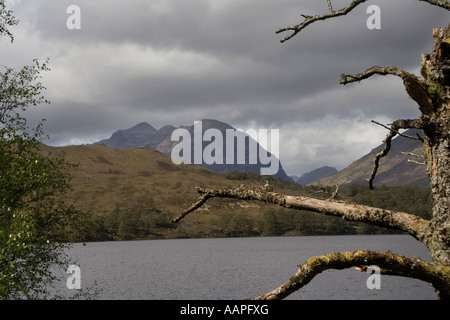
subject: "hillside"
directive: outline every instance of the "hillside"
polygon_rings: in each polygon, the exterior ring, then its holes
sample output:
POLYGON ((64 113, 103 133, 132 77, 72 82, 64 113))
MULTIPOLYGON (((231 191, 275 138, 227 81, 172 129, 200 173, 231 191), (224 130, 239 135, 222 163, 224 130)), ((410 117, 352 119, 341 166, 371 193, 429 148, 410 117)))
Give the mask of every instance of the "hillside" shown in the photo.
MULTIPOLYGON (((220 188, 229 188, 240 184, 263 185, 268 181, 277 192, 293 195, 311 195, 324 198, 329 197, 330 189, 302 186, 293 182, 287 182, 277 178, 265 177, 249 172, 244 173, 238 172, 219 174, 204 168, 192 165, 176 165, 165 155, 150 147, 118 149, 99 144, 89 146, 43 147, 43 151, 62 152, 68 162, 79 164, 73 170, 72 191, 68 194, 69 201, 74 201, 74 207, 86 213, 86 223, 76 228, 77 232, 74 236, 66 241, 84 241, 204 237, 261 236, 329 234, 379 233, 381 229, 363 224, 347 222, 341 219, 303 211, 295 211, 256 201, 241 201, 229 199, 212 199, 187 218, 177 224, 170 224, 171 220, 199 198, 194 186, 204 186, 220 188)), ((429 207, 429 191, 418 188, 400 189, 382 189, 376 192, 368 192, 368 188, 360 186, 342 190, 343 199, 355 198, 370 204, 388 204, 396 209, 426 214, 429 207)))
MULTIPOLYGON (((429 182, 425 166, 416 164, 408 161, 410 159, 415 160, 420 162, 420 159, 404 154, 402 152, 422 155, 422 142, 398 136, 392 140, 391 149, 387 156, 381 158, 377 176, 375 177, 374 184, 376 186, 386 185, 387 186, 414 186, 429 187, 429 182)), ((373 169, 374 160, 377 153, 383 150, 384 143, 374 149, 366 155, 350 164, 348 167, 331 176, 318 180, 313 184, 330 185, 337 185, 360 184, 367 185, 367 181, 373 169)), ((404 133, 413 137, 420 131, 411 129, 404 133)))
POLYGON ((88 146, 72 146, 57 148, 63 151, 68 162, 80 164, 73 171, 74 178, 72 182, 74 190, 73 196, 82 199, 80 208, 100 215, 110 212, 116 208, 128 207, 147 198, 152 198, 157 206, 163 210, 177 212, 179 208, 186 205, 197 197, 194 187, 200 185, 211 185, 221 187, 230 185, 230 181, 223 176, 201 167, 192 165, 176 165, 172 163, 171 159, 160 152, 150 147, 144 147, 125 149, 118 149, 100 144, 88 146))
MULTIPOLYGON (((270 205, 262 203, 253 203, 242 201, 228 201, 224 199, 213 199, 184 221, 177 225, 169 224, 170 220, 198 199, 198 194, 195 189, 196 186, 204 186, 225 188, 242 184, 244 178, 246 184, 263 185, 268 178, 254 174, 239 173, 219 174, 205 168, 193 165, 175 165, 170 158, 150 147, 119 149, 99 144, 89 146, 43 147, 46 151, 62 152, 68 162, 79 165, 73 169, 72 191, 69 195, 69 199, 76 200, 76 208, 88 214, 92 220, 87 228, 91 234, 87 239, 96 239, 135 238, 134 231, 130 231, 130 236, 116 235, 118 236, 102 235, 106 223, 119 223, 123 220, 124 224, 135 223, 135 228, 145 228, 146 223, 151 223, 147 233, 136 238, 206 237, 221 234, 217 226, 228 222, 220 221, 226 213, 227 219, 239 216, 254 220, 255 216, 261 216, 270 205)), ((279 179, 269 178, 273 183, 281 183, 279 179)), ((301 194, 295 188, 288 193, 301 194)))
POLYGON ((296 176, 290 176, 294 181, 295 182, 302 185, 306 185, 312 183, 316 181, 332 175, 338 172, 336 168, 327 166, 323 166, 325 167, 318 168, 309 172, 303 173, 300 177, 296 176))

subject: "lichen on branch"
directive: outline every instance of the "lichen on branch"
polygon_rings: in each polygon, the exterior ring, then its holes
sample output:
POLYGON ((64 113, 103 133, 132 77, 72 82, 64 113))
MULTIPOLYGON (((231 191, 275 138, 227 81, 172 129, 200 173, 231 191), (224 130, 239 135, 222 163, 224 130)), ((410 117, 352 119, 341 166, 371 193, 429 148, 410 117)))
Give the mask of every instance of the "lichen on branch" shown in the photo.
POLYGON ((337 216, 350 221, 367 222, 379 226, 394 229, 401 230, 410 234, 417 239, 425 243, 430 235, 429 221, 414 215, 402 212, 398 212, 347 202, 330 199, 325 200, 308 197, 293 196, 275 192, 274 190, 268 187, 241 185, 234 188, 217 189, 200 187, 195 188, 201 195, 195 203, 185 210, 177 217, 172 220, 173 223, 177 223, 189 213, 197 209, 206 202, 209 198, 232 198, 242 200, 255 200, 270 203, 297 210, 305 210, 323 214, 337 216))
MULTIPOLYGON (((330 269, 334 269, 339 270, 352 267, 357 267, 364 271, 368 265, 375 265, 381 269, 381 274, 403 276, 419 279, 430 283, 440 292, 444 294, 448 293, 450 288, 450 267, 436 266, 418 258, 398 255, 389 251, 385 253, 368 250, 359 250, 355 251, 336 253, 330 253, 320 256, 311 257, 306 262, 301 265, 296 273, 282 285, 273 290, 251 299, 260 300, 276 300, 283 299, 294 292, 306 285, 316 276, 323 271, 330 269)), ((447 299, 450 297, 444 296, 440 298, 447 299)))

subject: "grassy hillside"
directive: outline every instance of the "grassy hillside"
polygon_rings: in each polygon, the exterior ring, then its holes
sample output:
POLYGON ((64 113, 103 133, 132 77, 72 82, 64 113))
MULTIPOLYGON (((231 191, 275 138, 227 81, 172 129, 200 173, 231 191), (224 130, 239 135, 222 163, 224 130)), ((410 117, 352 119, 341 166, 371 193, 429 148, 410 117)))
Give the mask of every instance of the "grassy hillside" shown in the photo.
MULTIPOLYGON (((365 225, 347 222, 341 219, 308 212, 294 211, 259 202, 240 201, 228 199, 212 199, 199 209, 177 224, 171 224, 170 220, 199 198, 194 186, 223 187, 233 187, 240 184, 264 185, 267 179, 276 191, 293 195, 311 195, 324 198, 329 196, 321 187, 305 186, 255 174, 234 172, 225 174, 219 174, 198 166, 173 164, 170 158, 150 147, 133 148, 124 150, 98 144, 90 146, 73 146, 57 148, 44 147, 48 150, 63 152, 68 162, 79 164, 73 169, 72 192, 67 196, 75 202, 75 207, 86 213, 86 224, 77 227, 78 235, 69 241, 82 241, 206 237, 254 236, 361 233, 380 233, 380 229, 365 225)), ((340 196, 346 199, 358 199, 358 202, 380 205, 379 199, 399 210, 420 209, 420 215, 426 214, 429 206, 429 190, 420 188, 385 189, 381 195, 377 191, 369 193, 368 188, 357 186, 341 190, 340 196)))
MULTIPOLYGON (((234 172, 227 175, 215 173, 202 167, 191 165, 174 165, 170 158, 150 147, 133 148, 124 150, 98 144, 89 146, 73 146, 54 148, 44 147, 53 152, 63 152, 67 161, 79 165, 73 169, 72 191, 69 195, 70 199, 75 201, 76 208, 88 214, 89 222, 80 232, 80 238, 87 234, 88 239, 100 240, 132 238, 160 238, 217 236, 223 233, 215 229, 222 215, 235 216, 249 215, 251 220, 269 205, 214 199, 201 208, 188 219, 177 225, 169 224, 170 220, 194 202, 199 197, 194 186, 232 187, 242 183, 241 178, 233 178, 234 172), (118 224, 122 225, 121 229, 110 232, 104 229, 118 229, 118 224), (128 225, 129 231, 124 231, 124 225, 128 225)), ((246 183, 263 185, 266 181, 254 174, 255 179, 247 179, 246 183)))

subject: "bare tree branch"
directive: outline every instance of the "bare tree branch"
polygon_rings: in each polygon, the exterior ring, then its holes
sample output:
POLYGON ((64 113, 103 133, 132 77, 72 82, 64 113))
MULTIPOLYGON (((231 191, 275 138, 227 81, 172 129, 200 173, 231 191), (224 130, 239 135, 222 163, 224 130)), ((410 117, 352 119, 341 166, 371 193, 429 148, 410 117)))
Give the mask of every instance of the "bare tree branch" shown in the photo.
POLYGON ((331 5, 331 0, 328 0, 328 5, 330 12, 325 14, 313 16, 306 15, 302 14, 305 19, 302 23, 297 25, 284 28, 282 28, 276 31, 277 34, 288 31, 293 31, 291 34, 280 40, 282 43, 290 39, 310 24, 316 21, 323 20, 334 17, 345 15, 351 11, 357 6, 362 3, 368 0, 355 0, 351 2, 348 6, 340 10, 334 11, 331 5))
MULTIPOLYGON (((387 155, 390 149, 392 140, 398 133, 398 129, 408 129, 412 128, 421 129, 423 124, 422 125, 422 120, 418 119, 408 120, 400 119, 393 122, 390 128, 387 129, 391 130, 383 141, 385 145, 384 149, 376 155, 374 162, 374 166, 371 174, 368 180, 370 189, 373 189, 373 182, 377 173, 379 166, 379 162, 381 158, 387 155)), ((377 122, 373 121, 372 122, 379 124, 377 122)), ((406 137, 413 138, 408 136, 406 137)))
MULTIPOLYGON (((288 31, 292 31, 292 33, 279 41, 282 43, 292 38, 309 25, 316 21, 323 20, 348 14, 350 12, 356 7, 361 4, 369 0, 354 0, 346 7, 339 10, 333 10, 331 0, 327 0, 329 12, 325 14, 311 16, 311 15, 300 14, 306 19, 303 22, 297 25, 281 28, 275 32, 278 33, 276 34, 288 31)), ((432 5, 438 6, 448 10, 450 10, 450 2, 446 0, 418 0, 420 1, 429 3, 432 5)))
MULTIPOLYGON (((329 269, 336 269, 340 270, 346 268, 364 266, 360 269, 364 270, 366 265, 374 265, 378 266, 383 274, 402 276, 419 279, 431 283, 435 289, 442 293, 449 292, 450 284, 450 267, 436 266, 414 257, 407 257, 398 255, 391 252, 384 253, 367 250, 361 250, 339 253, 329 253, 325 255, 313 257, 307 260, 303 265, 299 266, 299 270, 287 282, 273 290, 254 298, 256 300, 275 300, 282 299, 306 285, 318 274, 329 269)), ((444 299, 448 298, 440 296, 444 299)))
POLYGON ((401 152, 401 154, 408 155, 418 158, 422 158, 423 160, 423 155, 413 154, 415 153, 409 152, 401 152))
POLYGON ((416 137, 406 135, 396 130, 391 127, 389 127, 385 125, 374 120, 370 121, 381 126, 387 129, 396 133, 397 135, 414 140, 418 140, 423 142, 423 140, 420 136, 416 137))
POLYGON ((198 208, 210 198, 233 198, 243 200, 257 200, 279 205, 283 207, 299 210, 304 210, 311 211, 327 215, 337 216, 347 220, 361 222, 367 222, 376 225, 393 229, 401 230, 410 234, 417 239, 427 244, 427 240, 430 236, 430 226, 428 221, 411 214, 400 212, 395 212, 378 208, 330 199, 324 200, 306 197, 300 197, 287 195, 275 192, 269 188, 258 186, 253 186, 242 185, 231 189, 212 189, 200 187, 195 188, 201 195, 199 199, 190 207, 182 212, 179 216, 172 220, 173 223, 178 222, 188 214, 198 208))
POLYGON ((333 11, 331 0, 327 0, 328 5, 330 13, 334 12, 333 11))
POLYGON ((419 162, 414 160, 408 159, 408 162, 413 163, 419 165, 426 165, 426 163, 424 162, 419 162))
POLYGON ((375 74, 380 75, 393 75, 398 76, 402 78, 405 77, 409 77, 415 79, 415 81, 421 81, 418 77, 405 71, 399 69, 395 67, 386 67, 374 66, 361 73, 354 75, 341 75, 340 84, 346 84, 354 82, 358 82, 368 78, 375 74))
POLYGON ((185 217, 186 215, 202 206, 210 197, 211 196, 207 193, 203 193, 195 203, 181 213, 178 217, 175 218, 170 222, 175 223, 176 223, 185 217))
POLYGON ((365 71, 355 75, 341 75, 340 84, 346 84, 363 80, 375 75, 394 75, 402 78, 406 91, 413 100, 417 102, 422 113, 426 115, 430 115, 434 113, 434 108, 432 98, 429 93, 429 84, 423 79, 415 75, 395 67, 387 67, 373 66, 365 71))

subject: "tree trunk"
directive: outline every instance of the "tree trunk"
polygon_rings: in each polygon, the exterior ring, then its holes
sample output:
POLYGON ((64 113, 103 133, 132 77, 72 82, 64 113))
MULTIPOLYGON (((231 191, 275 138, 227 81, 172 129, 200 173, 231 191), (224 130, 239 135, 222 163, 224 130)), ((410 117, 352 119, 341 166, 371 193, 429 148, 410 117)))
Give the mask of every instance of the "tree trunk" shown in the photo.
POLYGON ((450 26, 433 30, 434 46, 432 53, 427 55, 423 55, 422 74, 427 85, 428 100, 431 104, 419 104, 422 111, 423 129, 425 134, 423 151, 425 161, 427 165, 427 172, 430 178, 433 201, 433 214, 431 222, 432 234, 431 238, 427 244, 431 254, 434 264, 450 265, 450 140, 450 90, 449 86, 450 80, 450 26))

